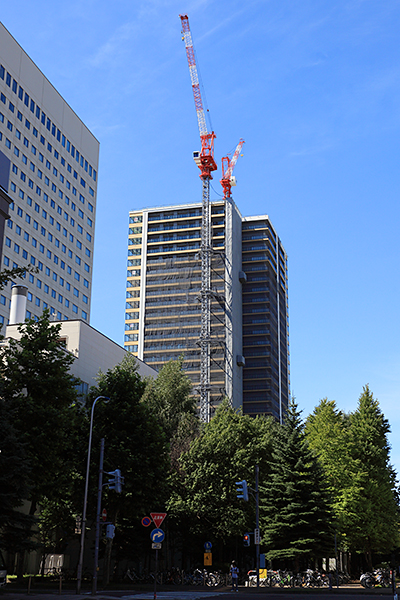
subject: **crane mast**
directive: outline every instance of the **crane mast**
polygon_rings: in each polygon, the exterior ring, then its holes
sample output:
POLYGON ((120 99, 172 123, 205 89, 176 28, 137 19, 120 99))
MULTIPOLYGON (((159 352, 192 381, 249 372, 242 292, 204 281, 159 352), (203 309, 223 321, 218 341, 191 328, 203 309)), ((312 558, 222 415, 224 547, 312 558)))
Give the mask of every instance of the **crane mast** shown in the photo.
POLYGON ((201 263, 201 284, 200 293, 201 315, 201 325, 198 343, 200 350, 200 382, 199 386, 200 402, 200 417, 203 422, 210 422, 210 378, 211 308, 211 256, 212 252, 211 239, 210 182, 212 178, 212 171, 216 170, 217 166, 214 159, 214 145, 215 133, 208 131, 206 121, 194 51, 188 19, 188 15, 180 15, 183 39, 184 40, 189 68, 201 142, 201 148, 200 153, 194 153, 194 159, 200 170, 200 177, 202 181, 202 216, 200 253, 201 263))

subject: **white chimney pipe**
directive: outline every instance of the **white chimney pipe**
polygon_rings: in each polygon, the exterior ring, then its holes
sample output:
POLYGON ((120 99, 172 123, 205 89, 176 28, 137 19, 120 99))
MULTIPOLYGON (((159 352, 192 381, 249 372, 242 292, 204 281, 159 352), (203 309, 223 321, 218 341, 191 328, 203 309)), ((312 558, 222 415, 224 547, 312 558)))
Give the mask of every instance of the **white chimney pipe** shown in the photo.
POLYGON ((11 306, 10 311, 9 324, 17 324, 25 322, 26 313, 27 297, 28 288, 23 285, 16 285, 12 287, 11 296, 11 306))

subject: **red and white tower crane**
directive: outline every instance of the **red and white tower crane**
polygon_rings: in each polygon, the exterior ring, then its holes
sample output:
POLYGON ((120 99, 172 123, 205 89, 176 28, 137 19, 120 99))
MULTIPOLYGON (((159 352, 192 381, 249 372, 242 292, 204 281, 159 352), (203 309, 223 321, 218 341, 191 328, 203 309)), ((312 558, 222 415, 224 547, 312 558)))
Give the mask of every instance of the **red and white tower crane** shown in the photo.
POLYGON ((200 382, 199 386, 200 400, 200 417, 202 421, 209 422, 210 418, 210 353, 211 331, 210 323, 211 283, 211 257, 212 251, 211 240, 210 189, 210 181, 212 177, 212 171, 218 170, 214 158, 214 145, 215 133, 208 131, 205 116, 195 56, 188 19, 188 15, 180 15, 183 39, 185 44, 195 106, 197 115, 201 144, 201 151, 193 153, 193 157, 200 170, 200 177, 202 181, 202 218, 200 254, 201 260, 201 287, 200 292, 201 314, 201 328, 198 342, 200 349, 200 382))
POLYGON ((224 199, 231 198, 231 187, 236 185, 236 181, 233 175, 233 171, 242 148, 242 147, 245 142, 241 138, 231 159, 227 156, 222 158, 222 177, 220 181, 223 188, 224 194, 224 199))

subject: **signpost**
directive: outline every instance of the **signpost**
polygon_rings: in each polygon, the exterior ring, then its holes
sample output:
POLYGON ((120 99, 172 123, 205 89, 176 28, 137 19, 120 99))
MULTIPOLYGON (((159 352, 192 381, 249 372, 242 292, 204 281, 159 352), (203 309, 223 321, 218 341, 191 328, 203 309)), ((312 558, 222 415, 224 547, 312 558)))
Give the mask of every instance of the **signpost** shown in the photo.
POLYGON ((208 541, 204 543, 204 550, 205 548, 204 557, 204 566, 212 566, 212 551, 211 553, 212 543, 208 541))
POLYGON ((160 527, 167 514, 168 513, 150 513, 151 518, 153 521, 156 527, 160 527))
POLYGON ((164 520, 168 513, 150 513, 150 517, 146 516, 142 518, 141 522, 144 527, 148 527, 153 520, 155 527, 150 533, 150 537, 152 544, 152 549, 156 550, 155 563, 154 593, 154 600, 156 600, 157 592, 156 581, 157 583, 158 559, 158 550, 161 550, 163 541, 165 536, 164 531, 160 529, 160 526, 164 520))

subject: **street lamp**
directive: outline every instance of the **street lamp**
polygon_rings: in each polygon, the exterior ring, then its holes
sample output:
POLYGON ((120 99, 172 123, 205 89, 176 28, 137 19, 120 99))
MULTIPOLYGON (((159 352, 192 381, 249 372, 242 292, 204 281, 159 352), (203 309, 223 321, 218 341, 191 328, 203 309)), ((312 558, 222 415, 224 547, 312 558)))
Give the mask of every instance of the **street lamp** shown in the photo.
POLYGON ((89 473, 91 450, 92 437, 93 423, 94 409, 96 404, 98 400, 103 399, 108 402, 109 398, 103 396, 99 396, 94 400, 91 411, 90 427, 87 462, 86 474, 85 487, 84 500, 82 520, 81 539, 80 546, 80 554, 77 573, 77 594, 81 593, 82 568, 83 566, 84 545, 85 537, 86 515, 88 493, 89 473))

